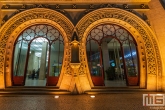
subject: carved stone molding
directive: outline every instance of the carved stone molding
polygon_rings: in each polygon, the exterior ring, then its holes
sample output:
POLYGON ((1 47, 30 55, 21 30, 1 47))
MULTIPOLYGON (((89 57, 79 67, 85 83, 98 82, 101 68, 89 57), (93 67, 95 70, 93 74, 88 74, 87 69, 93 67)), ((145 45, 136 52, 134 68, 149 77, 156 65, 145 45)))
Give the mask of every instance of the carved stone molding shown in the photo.
MULTIPOLYGON (((82 87, 86 85, 82 84, 89 81, 91 88, 93 85, 90 75, 90 73, 86 56, 86 42, 85 40, 89 32, 95 27, 100 24, 107 23, 113 23, 122 26, 132 34, 137 43, 140 63, 140 74, 144 76, 139 80, 143 79, 143 83, 145 83, 147 78, 146 79, 146 74, 150 75, 154 77, 158 75, 161 76, 162 74, 162 65, 161 58, 158 45, 157 40, 154 34, 148 25, 141 19, 135 15, 127 11, 121 9, 113 8, 102 8, 104 9, 99 9, 89 13, 82 18, 75 27, 76 28, 80 43, 80 67, 78 71, 79 76, 85 79, 81 81, 82 87)), ((14 42, 18 36, 20 32, 21 32, 30 25, 35 24, 35 22, 40 23, 51 24, 59 27, 59 31, 62 33, 65 33, 64 39, 67 39, 65 43, 65 48, 62 71, 57 86, 59 86, 63 82, 62 89, 69 88, 70 80, 73 73, 72 69, 70 66, 71 53, 71 49, 69 45, 68 45, 71 40, 72 35, 74 28, 73 24, 66 17, 60 13, 53 10, 42 8, 34 8, 36 9, 31 9, 20 13, 14 16, 1 27, 0 32, 0 75, 4 75, 4 72, 11 75, 12 58, 12 54, 14 42), (64 77, 69 80, 63 80, 64 77)), ((87 87, 82 90, 88 90, 90 87, 87 87)), ((7 78, 10 80, 11 76, 7 78)), ((141 84, 144 85, 146 84, 141 84)))
MULTIPOLYGON (((1 47, 0 53, 3 53, 1 54, 0 55, 0 67, 6 67, 5 70, 0 68, 0 74, 4 74, 4 71, 6 76, 7 74, 6 81, 6 85, 9 86, 11 85, 11 80, 12 66, 12 62, 13 56, 12 58, 13 52, 12 54, 14 47, 14 43, 17 38, 22 31, 28 27, 29 27, 36 24, 47 24, 52 26, 58 29, 61 33, 64 38, 63 37, 65 44, 64 58, 65 58, 63 61, 64 66, 62 67, 66 68, 67 66, 65 65, 69 65, 69 60, 68 48, 67 44, 71 38, 72 34, 72 31, 74 27, 72 23, 69 21, 70 20, 60 13, 53 10, 41 8, 35 8, 37 9, 33 9, 22 12, 13 17, 2 26, 0 30, 0 49, 1 47), (6 49, 6 55, 4 52, 6 49), (6 58, 6 60, 3 59, 6 58)), ((71 70, 66 70, 68 71, 63 71, 60 73, 70 74, 71 70)), ((59 80, 61 80, 60 78, 59 80)))
POLYGON ((4 66, 5 58, 4 54, 5 56, 5 49, 4 48, 0 48, 0 76, 3 75, 4 71, 4 66))
POLYGON ((96 10, 88 14, 81 19, 76 26, 78 35, 80 40, 82 40, 83 37, 86 37, 84 34, 86 30, 92 23, 105 18, 111 18, 118 19, 125 22, 129 24, 136 29, 138 33, 140 33, 141 36, 143 40, 145 46, 144 48, 146 51, 147 70, 148 75, 149 74, 156 75, 157 73, 161 74, 162 72, 162 66, 161 62, 160 55, 156 38, 149 26, 142 20, 136 16, 131 13, 120 9, 112 8, 109 9, 107 8, 103 9, 96 10))
MULTIPOLYGON (((42 2, 50 3, 54 2, 63 3, 74 3, 72 2, 77 3, 81 3, 79 2, 83 3, 81 2, 86 3, 90 3, 97 2, 95 3, 106 2, 107 4, 107 0, 89 0, 91 1, 87 0, 46 0, 48 1, 42 0, 37 0, 39 1, 35 1, 36 2, 40 3, 40 2, 44 3, 42 2)), ((113 3, 115 2, 120 3, 125 3, 123 2, 132 3, 140 3, 138 2, 143 3, 147 3, 151 0, 112 0, 108 2, 113 3)), ((12 0, 1 0, 3 1, 2 2, 10 3, 11 1, 12 0)), ((28 2, 35 2, 33 1, 35 0, 25 0, 23 1, 27 3, 28 2)), ((13 0, 12 1, 12 2, 22 2, 22 0, 13 0)))
POLYGON ((71 39, 72 31, 74 27, 73 25, 65 16, 58 12, 53 10, 42 8, 37 8, 29 10, 28 10, 20 13, 13 17, 7 22, 6 22, 4 26, 3 25, 0 31, 0 36, 2 40, 0 42, 0 47, 4 48, 5 46, 6 41, 11 33, 14 29, 23 23, 29 20, 36 19, 46 19, 51 20, 55 22, 61 26, 65 31, 67 34, 68 39, 71 39))

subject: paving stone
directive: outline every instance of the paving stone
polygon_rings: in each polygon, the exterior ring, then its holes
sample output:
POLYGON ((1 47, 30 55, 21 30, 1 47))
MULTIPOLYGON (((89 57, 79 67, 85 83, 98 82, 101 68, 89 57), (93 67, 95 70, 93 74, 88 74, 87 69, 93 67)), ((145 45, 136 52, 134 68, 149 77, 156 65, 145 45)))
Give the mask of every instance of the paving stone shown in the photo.
POLYGON ((95 98, 91 98, 90 95, 85 94, 81 95, 59 95, 59 97, 58 99, 54 98, 54 95, 16 95, 10 96, 12 95, 4 96, 0 96, 0 110, 147 110, 152 108, 150 107, 146 107, 142 105, 143 103, 143 93, 120 93, 122 94, 116 93, 118 94, 112 93, 114 94, 95 94, 95 98))

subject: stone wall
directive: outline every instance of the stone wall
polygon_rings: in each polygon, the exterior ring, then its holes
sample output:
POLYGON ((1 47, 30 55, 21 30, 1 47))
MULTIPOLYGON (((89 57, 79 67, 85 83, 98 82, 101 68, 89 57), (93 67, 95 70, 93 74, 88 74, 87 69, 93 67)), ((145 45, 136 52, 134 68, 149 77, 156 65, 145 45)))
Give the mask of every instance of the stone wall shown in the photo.
POLYGON ((149 0, 46 0, 48 1, 42 0, 12 0, 12 1, 10 0, 2 0, 3 4, 4 3, 8 2, 6 3, 12 3, 14 1, 15 2, 20 3, 25 2, 23 3, 34 2, 41 2, 42 1, 42 3, 46 2, 46 3, 50 2, 54 2, 59 3, 60 2, 61 4, 61 2, 65 3, 63 2, 68 3, 74 3, 72 2, 77 3, 85 3, 83 2, 87 3, 91 2, 90 3, 96 2, 95 3, 97 2, 98 3, 104 3, 102 2, 107 3, 107 1, 111 3, 145 3, 151 1, 149 0))
MULTIPOLYGON (((151 2, 149 4, 150 9, 147 13, 147 15, 151 24, 151 27, 154 32, 155 32, 158 42, 160 49, 162 60, 162 67, 165 67, 165 11, 159 0, 151 0, 151 2)), ((163 81, 164 79, 165 73, 161 73, 163 74, 163 80, 162 78, 163 83, 162 84, 164 90, 165 88, 165 81, 163 81)))

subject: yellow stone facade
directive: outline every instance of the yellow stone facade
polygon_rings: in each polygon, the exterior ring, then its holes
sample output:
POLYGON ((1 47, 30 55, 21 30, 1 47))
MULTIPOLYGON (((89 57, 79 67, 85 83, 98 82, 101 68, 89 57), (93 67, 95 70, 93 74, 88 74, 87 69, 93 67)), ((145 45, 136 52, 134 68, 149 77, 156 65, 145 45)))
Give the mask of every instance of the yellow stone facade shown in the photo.
MULTIPOLYGON (((130 12, 126 11, 122 9, 110 7, 97 9, 93 11, 88 13, 80 19, 76 25, 75 25, 65 16, 57 11, 45 8, 35 8, 24 11, 17 14, 12 17, 7 21, 3 23, 2 19, 6 14, 10 15, 13 11, 5 11, 1 10, 0 13, 1 16, 0 23, 3 24, 0 29, 0 88, 4 89, 7 87, 12 86, 11 78, 14 43, 21 32, 28 27, 35 24, 48 24, 56 28, 63 34, 65 46, 64 51, 64 56, 62 69, 59 80, 57 86, 61 89, 67 90, 73 92, 76 87, 78 92, 82 93, 87 90, 91 90, 94 86, 92 82, 88 65, 86 53, 86 40, 87 36, 92 29, 97 26, 101 24, 109 23, 116 24, 126 29, 132 34, 134 38, 137 43, 137 47, 139 59, 140 81, 139 88, 144 88, 148 90, 161 91, 165 91, 165 50, 165 23, 164 25, 165 17, 164 19, 165 11, 159 1, 151 0, 121 0, 117 0, 113 1, 109 1, 109 3, 122 3, 137 4, 138 2, 142 4, 148 4, 150 9, 146 11, 139 11, 146 14, 149 20, 150 26, 143 20, 134 14, 130 12), (75 64, 72 65, 70 61, 71 57, 71 38, 74 32, 76 32, 79 38, 79 55, 80 63, 75 65, 75 64), (76 78, 74 75, 76 72, 76 78)), ((0 2, 1 8, 3 4, 11 3, 25 3, 28 1, 13 0, 15 1, 4 1, 0 2)), ((74 0, 72 1, 68 1, 71 2, 80 3, 80 1, 74 0)), ((53 0, 46 3, 52 2, 56 4, 56 0, 53 0)), ((39 1, 32 0, 31 2, 35 3, 39 1)), ((64 1, 58 1, 58 3, 62 2, 64 1)))

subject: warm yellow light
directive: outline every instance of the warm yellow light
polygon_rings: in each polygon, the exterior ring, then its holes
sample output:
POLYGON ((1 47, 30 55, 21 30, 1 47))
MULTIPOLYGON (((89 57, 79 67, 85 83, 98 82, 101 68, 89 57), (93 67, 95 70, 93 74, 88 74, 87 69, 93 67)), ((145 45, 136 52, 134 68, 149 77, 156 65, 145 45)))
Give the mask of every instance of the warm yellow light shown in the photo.
POLYGON ((58 97, 60 96, 55 96, 56 99, 60 98, 58 97))
POLYGON ((155 95, 163 96, 165 94, 157 94, 155 95))
POLYGON ((93 95, 89 96, 92 98, 95 98, 95 96, 93 95))

